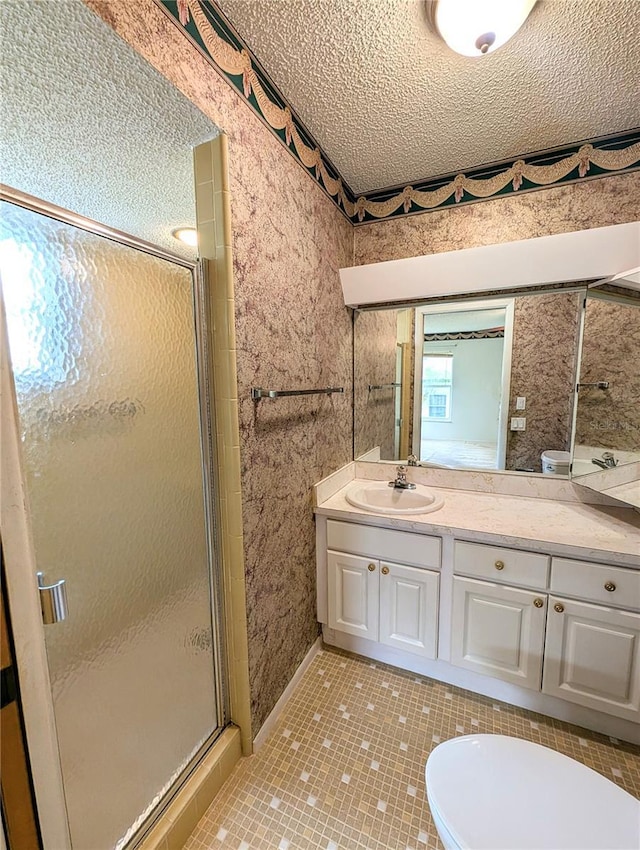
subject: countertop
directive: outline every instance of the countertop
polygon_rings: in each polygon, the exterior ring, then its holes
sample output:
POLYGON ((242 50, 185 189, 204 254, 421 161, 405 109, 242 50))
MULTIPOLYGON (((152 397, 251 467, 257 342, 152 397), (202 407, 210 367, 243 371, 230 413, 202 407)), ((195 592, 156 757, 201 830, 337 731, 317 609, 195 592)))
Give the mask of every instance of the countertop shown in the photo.
POLYGON ((640 514, 632 509, 597 506, 574 502, 477 492, 439 487, 427 487, 444 498, 444 506, 433 513, 405 516, 366 512, 349 504, 344 495, 351 486, 367 483, 367 479, 354 479, 316 507, 316 514, 336 519, 427 534, 452 534, 460 538, 538 551, 550 551, 554 554, 590 560, 599 560, 640 569, 640 514))

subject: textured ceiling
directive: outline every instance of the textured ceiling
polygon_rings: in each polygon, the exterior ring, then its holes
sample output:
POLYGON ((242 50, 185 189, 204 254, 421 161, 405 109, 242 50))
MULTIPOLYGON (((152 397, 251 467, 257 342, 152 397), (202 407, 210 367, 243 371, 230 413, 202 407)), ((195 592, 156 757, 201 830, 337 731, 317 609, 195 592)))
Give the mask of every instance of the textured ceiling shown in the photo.
POLYGON ((540 0, 520 32, 502 48, 487 56, 472 60, 453 53, 427 27, 423 0, 219 0, 220 6, 355 193, 404 184, 640 126, 640 49, 640 0, 540 0))
POLYGON ((195 256, 195 252, 173 239, 171 229, 183 224, 195 225, 192 147, 217 135, 218 129, 183 96, 79 0, 23 2, 0 1, 2 123, 0 129, 0 179, 11 186, 186 256, 195 256))

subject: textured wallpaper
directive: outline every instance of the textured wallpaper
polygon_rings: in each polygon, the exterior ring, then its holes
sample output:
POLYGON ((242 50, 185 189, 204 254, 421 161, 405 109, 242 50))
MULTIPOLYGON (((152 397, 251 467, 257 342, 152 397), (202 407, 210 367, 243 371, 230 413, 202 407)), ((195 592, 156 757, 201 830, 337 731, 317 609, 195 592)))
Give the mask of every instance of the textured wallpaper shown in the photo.
POLYGON ((397 319, 397 310, 363 312, 356 315, 354 329, 354 452, 357 457, 377 446, 381 449, 380 455, 384 459, 394 459, 394 430, 396 393, 400 390, 389 386, 396 381, 397 319), (383 389, 368 389, 370 385, 386 387, 383 389))
POLYGON ((625 304, 589 298, 587 302, 584 339, 581 362, 580 383, 609 381, 608 390, 586 387, 580 389, 576 427, 576 443, 621 451, 640 451, 640 304, 625 304))
POLYGON ((515 301, 509 416, 526 416, 527 429, 522 432, 508 431, 506 468, 510 470, 522 468, 541 472, 541 453, 545 450, 566 450, 570 448, 579 320, 582 294, 574 292, 517 297, 515 301), (519 395, 526 397, 526 409, 522 412, 516 410, 516 399, 519 395))
POLYGON ((529 193, 521 196, 515 195, 483 202, 355 227, 355 264, 359 265, 555 234, 633 221, 640 218, 640 172, 634 172, 529 193))
POLYGON ((250 110, 151 0, 130 4, 115 0, 87 0, 87 5, 94 10, 228 135, 235 281, 245 556, 253 728, 257 732, 318 634, 315 607, 315 529, 312 512, 311 485, 352 458, 351 318, 342 301, 337 269, 352 264, 353 227, 250 110), (296 389, 330 385, 345 387, 345 394, 252 403, 249 388, 296 389))

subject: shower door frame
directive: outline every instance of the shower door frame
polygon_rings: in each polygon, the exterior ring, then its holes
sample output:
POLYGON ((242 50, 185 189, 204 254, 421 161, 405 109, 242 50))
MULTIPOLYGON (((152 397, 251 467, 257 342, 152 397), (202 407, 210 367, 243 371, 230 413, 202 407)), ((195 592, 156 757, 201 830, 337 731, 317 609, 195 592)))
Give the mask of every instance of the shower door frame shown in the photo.
MULTIPOLYGON (((9 351, 4 299, 0 298, 0 497, 1 535, 4 554, 8 602, 12 610, 16 663, 19 677, 29 760, 43 845, 61 850, 72 850, 65 799, 43 622, 36 576, 37 569, 30 529, 30 519, 22 467, 19 422, 9 351)), ((204 261, 192 261, 156 245, 0 183, 0 201, 9 203, 183 267, 191 272, 193 283, 194 336, 200 419, 201 464, 209 575, 215 690, 216 727, 156 809, 143 823, 126 846, 132 847, 150 830, 228 722, 230 716, 223 620, 222 573, 217 558, 220 551, 218 510, 219 502, 215 485, 216 455, 212 365, 209 344, 209 289, 204 261)))

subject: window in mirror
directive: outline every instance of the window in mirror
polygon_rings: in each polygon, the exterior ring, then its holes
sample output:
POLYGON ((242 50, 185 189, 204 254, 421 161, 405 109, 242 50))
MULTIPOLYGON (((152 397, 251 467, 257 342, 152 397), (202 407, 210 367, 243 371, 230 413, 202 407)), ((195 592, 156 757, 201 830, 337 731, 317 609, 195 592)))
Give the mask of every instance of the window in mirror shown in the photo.
POLYGON ((422 421, 428 421, 451 422, 452 377, 453 353, 437 353, 425 353, 423 358, 422 405, 422 421))

